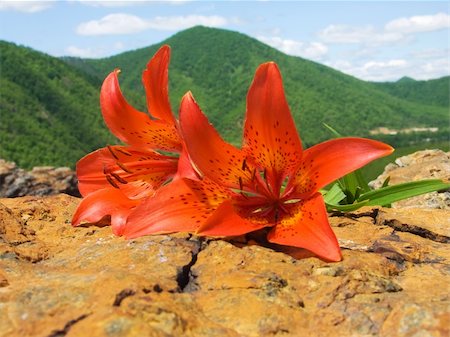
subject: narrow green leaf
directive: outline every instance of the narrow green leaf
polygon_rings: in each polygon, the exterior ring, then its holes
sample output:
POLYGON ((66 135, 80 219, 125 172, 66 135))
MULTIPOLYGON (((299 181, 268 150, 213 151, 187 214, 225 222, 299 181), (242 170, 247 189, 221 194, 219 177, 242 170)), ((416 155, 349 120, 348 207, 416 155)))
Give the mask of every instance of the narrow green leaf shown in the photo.
POLYGON ((383 188, 388 186, 388 185, 390 181, 390 176, 388 176, 384 181, 381 187, 383 187, 383 188))
POLYGON ((390 204, 397 201, 423 194, 450 188, 450 183, 444 183, 443 181, 436 179, 432 179, 430 180, 424 180, 406 183, 385 187, 362 194, 358 200, 358 202, 367 201, 367 205, 378 205, 382 206, 390 204))
MULTIPOLYGON (((360 193, 370 192, 370 188, 367 182, 363 176, 361 170, 356 170, 346 175, 338 180, 340 184, 342 189, 346 195, 348 204, 353 203, 358 197, 360 193)), ((325 123, 322 124, 337 138, 342 137, 342 135, 337 131, 329 125, 325 123)))
POLYGON ((325 123, 322 124, 334 135, 334 136, 338 138, 342 137, 344 137, 340 134, 333 128, 329 125, 325 123))
POLYGON ((353 172, 357 181, 358 186, 361 188, 361 192, 364 193, 369 192, 371 189, 368 184, 367 180, 364 177, 361 170, 359 169, 353 172))
POLYGON ((332 204, 326 203, 327 210, 330 211, 335 210, 344 212, 353 211, 358 209, 368 204, 369 200, 365 200, 365 201, 350 204, 342 205, 332 204))
POLYGON ((355 172, 353 172, 346 175, 340 179, 339 180, 343 188, 343 190, 347 197, 347 203, 353 203, 357 198, 359 194, 358 191, 362 189, 359 184, 358 180, 355 174, 355 172))
POLYGON ((338 184, 334 184, 328 191, 321 193, 324 195, 324 199, 326 203, 333 204, 337 204, 346 197, 344 193, 342 191, 338 184))

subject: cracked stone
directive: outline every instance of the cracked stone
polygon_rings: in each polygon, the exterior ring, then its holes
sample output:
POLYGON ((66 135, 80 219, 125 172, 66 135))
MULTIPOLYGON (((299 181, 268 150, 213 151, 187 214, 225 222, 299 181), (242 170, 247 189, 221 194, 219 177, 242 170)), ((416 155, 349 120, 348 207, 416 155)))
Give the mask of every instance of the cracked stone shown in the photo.
POLYGON ((444 210, 418 209, 391 209, 387 208, 379 211, 376 222, 381 225, 387 225, 397 230, 414 233, 414 231, 417 235, 425 237, 435 241, 450 243, 450 219, 448 211, 444 210))
POLYGON ((344 259, 338 263, 328 263, 304 254, 288 254, 241 240, 202 239, 186 234, 148 236, 128 241, 113 236, 109 227, 72 227, 68 223, 80 199, 64 195, 47 197, 25 197, 0 200, 0 337, 25 336, 68 336, 153 336, 224 337, 309 336, 447 336, 450 301, 448 292, 450 256, 449 244, 438 237, 448 236, 446 222, 450 214, 448 210, 411 210, 376 208, 365 208, 357 212, 330 216, 330 221, 342 247, 344 259), (391 225, 394 219, 405 226, 391 225))
MULTIPOLYGON (((375 180, 369 183, 374 188, 380 188, 385 180, 390 177, 390 185, 425 179, 441 179, 447 182, 450 182, 450 152, 444 152, 441 150, 424 150, 405 156, 396 159, 395 164, 391 164, 387 166, 382 174, 375 180)), ((434 192, 421 195, 396 202, 391 206, 394 208, 421 208, 444 209, 450 210, 450 190, 445 191, 434 192)))

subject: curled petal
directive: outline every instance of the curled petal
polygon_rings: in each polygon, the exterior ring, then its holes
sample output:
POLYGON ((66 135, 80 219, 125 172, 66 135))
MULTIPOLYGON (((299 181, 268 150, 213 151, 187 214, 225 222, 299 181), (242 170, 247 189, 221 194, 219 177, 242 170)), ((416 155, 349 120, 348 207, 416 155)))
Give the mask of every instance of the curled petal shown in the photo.
POLYGON ((301 163, 288 185, 287 191, 293 187, 298 195, 311 194, 330 183, 378 158, 386 156, 392 153, 394 149, 390 146, 381 142, 373 140, 361 138, 340 138, 327 141, 314 146, 304 151, 301 163))
POLYGON ((91 223, 99 222, 104 216, 111 215, 111 224, 114 234, 121 235, 128 216, 133 209, 139 204, 139 201, 128 199, 121 191, 114 188, 106 188, 89 194, 87 197, 83 198, 72 218, 72 225, 76 226, 85 221, 91 223))
POLYGON ((220 186, 206 179, 198 181, 180 178, 174 181, 158 190, 154 197, 146 199, 129 217, 123 233, 128 238, 133 238, 145 235, 178 232, 194 232, 228 196, 227 191, 220 186))
POLYGON ((261 65, 257 70, 254 79, 247 96, 247 108, 244 129, 244 140, 243 149, 261 169, 267 169, 268 179, 274 190, 278 190, 283 179, 297 166, 301 159, 302 146, 285 97, 280 71, 275 63, 270 62, 261 65))
POLYGON ((142 78, 143 84, 146 92, 147 104, 149 112, 153 117, 167 122, 173 125, 176 123, 170 105, 168 93, 168 69, 170 58, 170 47, 166 45, 162 46, 148 63, 146 68, 143 73, 142 78))
POLYGON ((252 170, 250 165, 246 165, 246 158, 244 153, 230 144, 226 143, 220 136, 202 112, 189 91, 182 99, 180 110, 180 123, 183 137, 190 157, 201 173, 215 182, 222 185, 233 188, 239 188, 252 180, 252 170))
POLYGON ((135 109, 125 100, 120 89, 118 79, 118 70, 114 70, 105 80, 101 89, 100 100, 103 117, 107 125, 114 135, 124 142, 135 147, 143 149, 160 149, 168 151, 181 151, 181 144, 176 125, 162 120, 151 120, 148 115, 135 109))
POLYGON ((200 180, 200 176, 199 174, 193 166, 193 164, 185 147, 183 147, 183 149, 178 160, 178 170, 176 175, 173 179, 183 178, 187 178, 193 180, 200 180))
POLYGON ((135 199, 146 197, 155 194, 153 192, 174 176, 177 170, 177 159, 151 151, 140 151, 130 147, 118 146, 110 146, 98 150, 91 153, 82 158, 77 164, 78 187, 82 195, 85 196, 100 189, 113 187, 120 189, 124 194, 130 198, 135 199))
POLYGON ((304 248, 329 261, 340 261, 342 257, 337 239, 330 226, 328 220, 324 202, 320 193, 317 193, 309 199, 301 202, 290 210, 291 214, 283 218, 268 234, 268 240, 274 243, 304 248))

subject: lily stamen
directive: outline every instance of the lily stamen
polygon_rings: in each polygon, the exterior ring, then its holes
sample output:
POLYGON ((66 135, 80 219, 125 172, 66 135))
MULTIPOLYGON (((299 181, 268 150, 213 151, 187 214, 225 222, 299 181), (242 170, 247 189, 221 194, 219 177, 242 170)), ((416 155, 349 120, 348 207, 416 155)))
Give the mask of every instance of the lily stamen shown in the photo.
POLYGON ((121 177, 117 174, 113 172, 110 172, 110 175, 114 178, 119 182, 123 184, 127 184, 128 182, 128 181, 121 177))
POLYGON ((114 188, 119 189, 121 188, 116 184, 116 183, 111 177, 110 175, 105 175, 106 179, 110 185, 112 185, 114 188))
POLYGON ((120 148, 116 148, 116 152, 117 151, 127 156, 131 156, 133 155, 129 152, 125 150, 120 148))
POLYGON ((134 172, 128 168, 123 164, 120 162, 118 161, 116 162, 117 166, 118 166, 124 171, 131 174, 134 172))
POLYGON ((119 160, 118 156, 115 154, 111 146, 109 145, 108 144, 107 148, 111 154, 114 158, 114 159, 119 160))

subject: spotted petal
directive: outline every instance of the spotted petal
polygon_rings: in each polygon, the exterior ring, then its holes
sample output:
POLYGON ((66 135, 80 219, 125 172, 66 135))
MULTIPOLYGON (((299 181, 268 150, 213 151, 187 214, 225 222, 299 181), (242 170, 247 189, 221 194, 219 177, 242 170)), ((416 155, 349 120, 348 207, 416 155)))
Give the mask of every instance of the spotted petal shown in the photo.
POLYGON ((266 169, 269 182, 274 190, 278 190, 282 181, 301 160, 302 146, 285 97, 280 71, 275 63, 270 62, 261 65, 257 70, 254 79, 247 96, 247 108, 244 129, 244 140, 243 149, 261 169, 266 169))
POLYGON ((255 231, 270 225, 268 222, 262 221, 259 222, 246 219, 239 215, 235 208, 234 208, 231 200, 227 200, 222 203, 202 225, 198 228, 197 233, 198 235, 219 236, 235 236, 244 234, 255 231))
POLYGON ((142 78, 143 84, 146 92, 147 104, 149 112, 153 117, 167 122, 171 124, 175 124, 175 119, 170 106, 168 91, 168 69, 170 57, 170 47, 166 45, 162 46, 148 63, 146 68, 143 73, 142 78))
POLYGON ((139 201, 128 199, 120 190, 110 187, 93 192, 84 198, 83 198, 76 211, 72 219, 72 225, 76 226, 85 221, 90 223, 94 223, 98 222, 106 216, 111 215, 111 223, 114 234, 121 235, 128 216, 134 207, 135 208, 139 203, 139 201))
POLYGON ((242 188, 242 186, 252 180, 252 169, 250 165, 246 163, 246 155, 240 150, 223 140, 202 112, 189 91, 182 99, 180 110, 180 120, 181 130, 189 155, 193 162, 200 172, 215 182, 221 185, 232 188, 242 188))
POLYGON ((85 196, 95 191, 108 187, 114 187, 119 189, 130 198, 135 199, 146 197, 154 194, 155 190, 174 176, 177 171, 177 158, 167 156, 151 151, 140 151, 130 147, 118 146, 109 146, 93 152, 82 158, 77 164, 78 187, 82 195, 85 196))
POLYGON ((309 199, 298 203, 298 205, 290 210, 290 215, 282 218, 279 223, 268 233, 268 240, 274 243, 298 247, 307 249, 324 259, 331 261, 340 261, 342 258, 338 242, 329 224, 324 202, 320 193, 317 193, 309 199))
POLYGON ((129 217, 126 225, 124 229, 124 235, 128 238, 133 238, 145 235, 178 232, 195 232, 197 229, 228 196, 228 192, 220 186, 206 179, 201 181, 197 181, 186 179, 178 179, 158 190, 155 196, 144 201, 129 217))
POLYGON ((151 120, 148 115, 137 110, 128 103, 123 96, 119 86, 118 77, 119 70, 116 70, 107 76, 101 88, 100 100, 103 117, 107 125, 114 135, 124 142, 135 147, 142 149, 160 149, 168 151, 181 151, 181 142, 175 125, 162 120, 151 120))
POLYGON ((340 138, 327 141, 314 146, 304 151, 301 164, 298 168, 296 173, 288 184, 287 191, 292 188, 295 188, 295 193, 301 196, 315 193, 317 191, 328 184, 376 159, 389 155, 393 152, 393 148, 386 144, 381 142, 362 138, 340 138))

